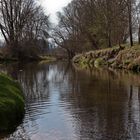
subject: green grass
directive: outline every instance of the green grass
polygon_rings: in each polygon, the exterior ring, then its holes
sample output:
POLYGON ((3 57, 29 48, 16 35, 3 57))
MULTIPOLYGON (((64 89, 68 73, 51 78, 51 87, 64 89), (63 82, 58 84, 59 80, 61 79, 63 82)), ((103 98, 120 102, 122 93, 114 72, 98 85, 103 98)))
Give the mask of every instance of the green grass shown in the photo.
POLYGON ((24 98, 22 94, 22 90, 19 84, 4 74, 0 74, 0 131, 8 131, 14 129, 19 121, 23 117, 24 111, 24 98))

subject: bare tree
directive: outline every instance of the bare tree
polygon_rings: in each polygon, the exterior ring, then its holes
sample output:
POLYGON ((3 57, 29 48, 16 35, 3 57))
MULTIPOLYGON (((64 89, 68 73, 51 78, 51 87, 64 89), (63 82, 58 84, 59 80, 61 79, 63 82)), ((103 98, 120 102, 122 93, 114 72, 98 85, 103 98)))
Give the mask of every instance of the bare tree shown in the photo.
POLYGON ((48 16, 45 15, 41 7, 33 0, 0 0, 0 18, 1 16, 0 23, 0 29, 3 36, 6 42, 7 46, 11 48, 11 50, 15 51, 15 49, 20 50, 21 45, 22 47, 23 42, 27 42, 27 40, 36 40, 40 37, 43 37, 44 32, 46 32, 48 24, 48 16))
POLYGON ((97 0, 73 0, 70 4, 63 9, 63 12, 59 12, 58 16, 59 22, 58 26, 54 29, 53 33, 54 33, 53 37, 56 42, 59 46, 63 47, 66 49, 72 50, 73 54, 78 53, 83 51, 101 49, 99 48, 106 47, 111 47, 115 45, 123 43, 127 40, 128 34, 128 22, 128 12, 127 1, 121 0, 97 0))
POLYGON ((132 25, 132 0, 129 0, 127 1, 128 5, 128 15, 129 19, 128 17, 129 21, 129 31, 130 41, 130 45, 133 46, 133 38, 132 25))
POLYGON ((138 33, 138 42, 140 45, 140 2, 136 2, 135 6, 136 14, 137 21, 138 33))

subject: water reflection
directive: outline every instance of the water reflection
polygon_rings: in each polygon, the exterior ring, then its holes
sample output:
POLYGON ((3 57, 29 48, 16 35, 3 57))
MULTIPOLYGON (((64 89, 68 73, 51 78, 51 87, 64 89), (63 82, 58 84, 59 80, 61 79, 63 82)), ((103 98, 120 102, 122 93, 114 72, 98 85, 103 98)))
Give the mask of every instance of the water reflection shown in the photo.
POLYGON ((24 120, 22 124, 17 128, 16 132, 15 132, 4 139, 18 140, 22 139, 29 140, 75 140, 123 140, 127 140, 140 139, 140 75, 137 75, 123 71, 106 70, 91 68, 87 70, 78 70, 69 63, 61 63, 39 64, 34 64, 34 63, 26 65, 17 64, 3 67, 0 69, 6 71, 15 78, 22 84, 24 91, 26 102, 26 112, 24 120))

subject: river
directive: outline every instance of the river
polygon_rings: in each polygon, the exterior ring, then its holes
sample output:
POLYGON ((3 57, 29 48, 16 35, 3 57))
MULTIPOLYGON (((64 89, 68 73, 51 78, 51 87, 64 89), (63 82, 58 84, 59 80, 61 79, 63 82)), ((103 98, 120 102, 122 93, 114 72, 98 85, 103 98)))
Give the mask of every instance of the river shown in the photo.
POLYGON ((23 88, 26 104, 25 108, 26 112, 24 118, 22 122, 15 131, 8 135, 4 135, 3 138, 5 140, 139 140, 140 138, 140 75, 131 73, 126 71, 117 71, 104 69, 90 68, 86 70, 79 70, 69 63, 65 62, 56 62, 52 63, 44 64, 42 63, 38 64, 34 63, 23 65, 25 64, 17 64, 1 66, 1 70, 6 71, 12 76, 20 82, 23 88))

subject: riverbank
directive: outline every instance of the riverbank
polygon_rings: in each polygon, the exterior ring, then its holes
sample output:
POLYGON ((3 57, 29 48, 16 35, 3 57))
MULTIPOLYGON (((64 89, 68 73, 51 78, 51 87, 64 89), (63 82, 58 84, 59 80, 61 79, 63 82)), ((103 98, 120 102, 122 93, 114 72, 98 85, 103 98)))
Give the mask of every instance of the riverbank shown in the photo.
POLYGON ((36 57, 30 56, 23 59, 21 59, 10 57, 0 56, 0 64, 3 64, 7 63, 5 64, 9 63, 22 62, 28 63, 29 62, 46 62, 44 63, 49 62, 56 61, 57 59, 57 58, 50 56, 38 56, 36 57))
POLYGON ((19 84, 4 74, 0 74, 0 132, 10 131, 16 128, 17 124, 22 120, 24 113, 24 98, 22 94, 22 90, 19 84))
POLYGON ((73 58, 73 62, 77 64, 78 66, 82 68, 86 67, 90 65, 90 66, 94 66, 98 67, 100 66, 104 67, 108 67, 120 69, 125 69, 134 71, 139 72, 140 70, 140 45, 136 45, 132 47, 130 47, 126 45, 122 45, 121 47, 117 47, 105 49, 95 51, 91 51, 86 53, 77 55, 73 58))

